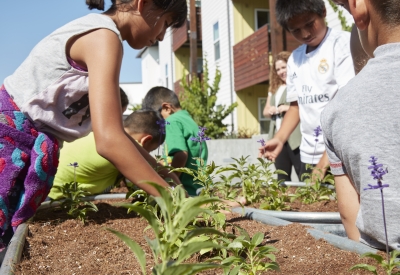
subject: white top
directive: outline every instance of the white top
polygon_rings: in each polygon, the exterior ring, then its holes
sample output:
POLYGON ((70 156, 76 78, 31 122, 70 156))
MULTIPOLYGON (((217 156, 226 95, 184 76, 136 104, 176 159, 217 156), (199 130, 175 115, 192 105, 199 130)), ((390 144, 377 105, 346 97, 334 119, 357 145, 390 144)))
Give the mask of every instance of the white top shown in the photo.
MULTIPOLYGON (((278 105, 281 99, 282 95, 284 92, 286 88, 286 85, 281 85, 278 89, 275 94, 275 107, 278 108, 278 105)), ((282 118, 281 114, 277 114, 276 119, 276 130, 277 132, 280 128, 282 123, 282 118)))
POLYGON ((301 155, 301 160, 303 163, 316 164, 320 159, 325 149, 322 133, 317 139, 314 135, 314 131, 320 124, 320 116, 323 109, 334 96, 339 89, 347 84, 348 81, 355 76, 350 50, 350 32, 339 31, 328 28, 328 32, 318 48, 309 53, 306 53, 307 46, 305 44, 299 47, 293 52, 288 61, 287 68, 287 101, 290 102, 298 101, 301 126, 302 139, 300 147, 301 155))
POLYGON ((92 130, 90 120, 90 112, 88 95, 89 91, 88 84, 88 72, 77 69, 71 66, 67 59, 66 46, 70 38, 95 29, 104 28, 109 29, 117 35, 121 42, 122 48, 122 39, 116 25, 109 16, 93 13, 70 22, 56 30, 37 44, 25 60, 12 75, 5 79, 4 86, 17 105, 26 117, 33 122, 37 130, 53 135, 60 141, 71 141, 89 134, 92 130))

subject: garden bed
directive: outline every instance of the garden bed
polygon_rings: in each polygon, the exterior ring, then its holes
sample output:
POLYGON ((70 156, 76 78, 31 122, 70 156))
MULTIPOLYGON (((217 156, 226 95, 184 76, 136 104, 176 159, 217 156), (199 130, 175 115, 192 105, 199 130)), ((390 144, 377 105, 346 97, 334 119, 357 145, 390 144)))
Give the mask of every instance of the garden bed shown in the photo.
MULTIPOLYGON (((138 242, 145 251, 148 258, 152 255, 144 239, 145 234, 151 238, 151 231, 143 232, 148 223, 134 214, 128 214, 126 209, 113 206, 116 200, 96 202, 100 212, 94 213, 89 213, 89 220, 85 226, 80 221, 70 219, 64 212, 56 212, 52 209, 40 210, 29 225, 29 232, 24 249, 21 263, 16 266, 16 274, 129 274, 140 274, 140 268, 133 253, 121 240, 103 228, 111 228, 122 232, 138 242)), ((265 234, 264 244, 271 245, 279 249, 276 253, 278 263, 281 269, 281 273, 277 273, 272 271, 264 274, 328 274, 336 275, 341 274, 369 274, 363 271, 346 272, 354 264, 369 261, 360 258, 358 254, 341 250, 322 240, 315 240, 307 231, 307 227, 296 223, 284 226, 269 226, 256 221, 243 218, 236 214, 232 214, 228 216, 230 223, 241 226, 252 235, 257 232, 261 232, 265 234)), ((189 260, 193 262, 205 261, 208 257, 197 255, 189 260)), ((222 270, 212 270, 198 274, 222 274, 222 270)), ((147 266, 148 273, 152 265, 151 259, 147 266)), ((232 227, 228 226, 227 231, 232 232, 232 227)))

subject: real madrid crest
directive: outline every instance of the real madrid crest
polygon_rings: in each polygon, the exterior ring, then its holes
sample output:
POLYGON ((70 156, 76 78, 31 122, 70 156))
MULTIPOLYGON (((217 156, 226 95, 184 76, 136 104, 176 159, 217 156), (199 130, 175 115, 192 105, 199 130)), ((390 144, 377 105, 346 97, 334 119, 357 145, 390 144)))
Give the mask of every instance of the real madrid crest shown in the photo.
POLYGON ((325 74, 329 69, 329 66, 326 59, 322 59, 320 62, 319 67, 318 65, 318 70, 321 74, 325 74))

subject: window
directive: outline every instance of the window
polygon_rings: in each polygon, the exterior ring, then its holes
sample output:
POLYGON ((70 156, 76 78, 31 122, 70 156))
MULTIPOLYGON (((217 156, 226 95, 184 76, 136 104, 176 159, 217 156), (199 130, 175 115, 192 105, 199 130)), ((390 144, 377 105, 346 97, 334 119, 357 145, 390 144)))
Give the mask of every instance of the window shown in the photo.
POLYGON ((168 89, 169 88, 169 84, 168 71, 168 64, 165 64, 165 85, 168 89))
POLYGON ((270 23, 270 19, 269 10, 265 9, 255 9, 255 30, 257 30, 265 25, 269 24, 270 23))
POLYGON ((214 49, 214 53, 215 61, 219 60, 220 58, 220 41, 219 28, 219 24, 218 22, 213 25, 213 33, 214 49))
POLYGON ((203 58, 199 57, 197 60, 197 73, 199 74, 203 73, 203 58))
POLYGON ((260 125, 260 134, 268 134, 269 130, 270 120, 270 118, 268 118, 263 115, 263 111, 267 101, 267 97, 261 97, 263 98, 258 98, 258 118, 260 125))

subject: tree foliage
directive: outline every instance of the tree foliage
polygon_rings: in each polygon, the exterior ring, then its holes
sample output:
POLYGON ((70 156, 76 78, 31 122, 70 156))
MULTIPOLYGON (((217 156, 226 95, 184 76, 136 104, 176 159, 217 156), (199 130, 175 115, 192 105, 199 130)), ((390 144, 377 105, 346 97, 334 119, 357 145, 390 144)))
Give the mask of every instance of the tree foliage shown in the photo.
POLYGON ((343 10, 339 9, 337 5, 331 0, 328 0, 329 3, 333 9, 338 15, 338 17, 341 23, 342 29, 342 30, 347 31, 351 31, 352 27, 352 24, 348 25, 347 26, 347 22, 346 18, 343 13, 343 10))
POLYGON ((217 105, 217 94, 219 91, 219 86, 222 74, 218 68, 216 70, 215 77, 211 86, 209 83, 210 79, 209 78, 208 64, 205 60, 203 79, 201 80, 197 77, 188 82, 185 76, 182 78, 181 83, 183 90, 179 95, 181 106, 184 110, 187 110, 197 124, 207 128, 206 135, 214 139, 223 137, 227 129, 228 124, 223 123, 223 120, 231 114, 237 106, 236 102, 227 107, 226 105, 217 105))

